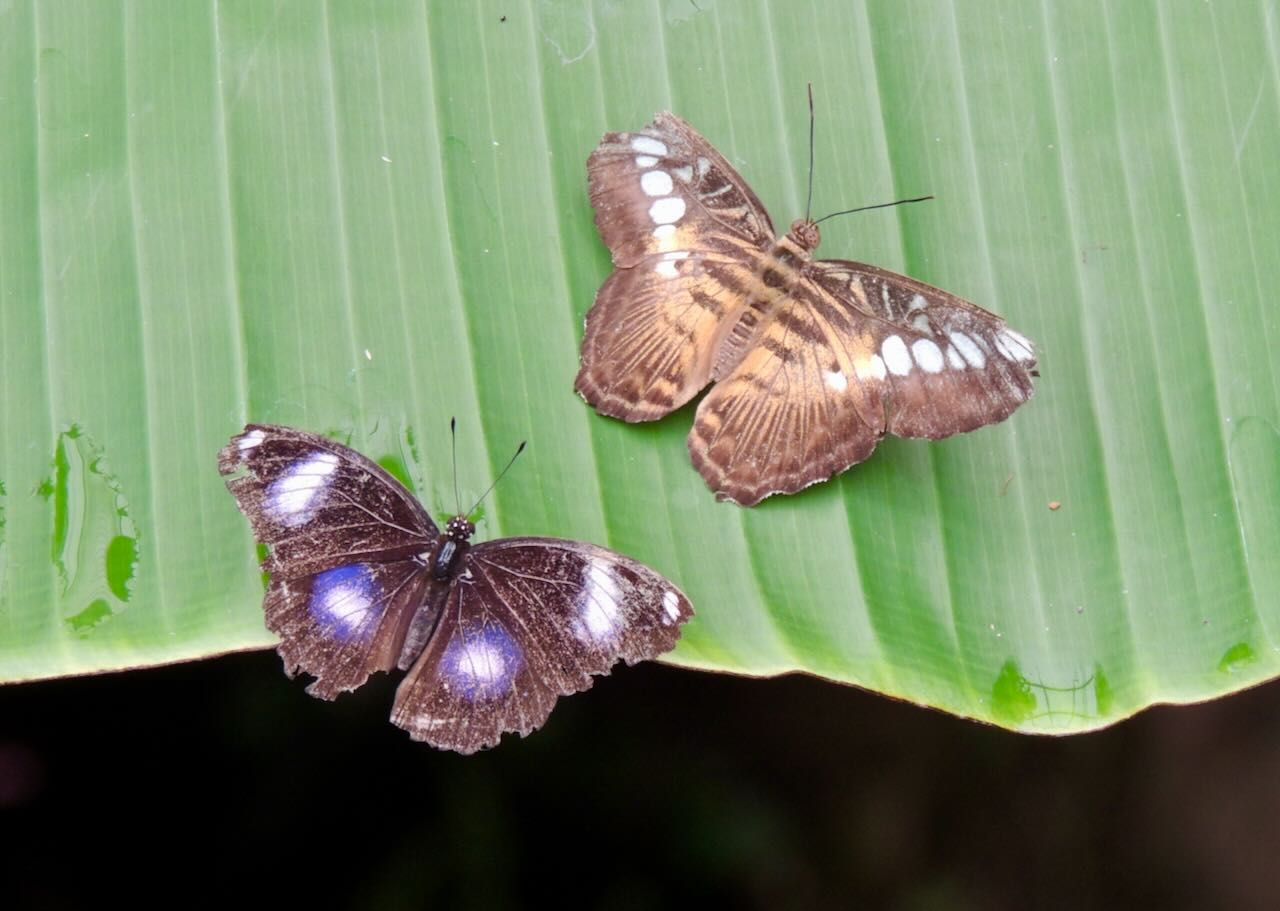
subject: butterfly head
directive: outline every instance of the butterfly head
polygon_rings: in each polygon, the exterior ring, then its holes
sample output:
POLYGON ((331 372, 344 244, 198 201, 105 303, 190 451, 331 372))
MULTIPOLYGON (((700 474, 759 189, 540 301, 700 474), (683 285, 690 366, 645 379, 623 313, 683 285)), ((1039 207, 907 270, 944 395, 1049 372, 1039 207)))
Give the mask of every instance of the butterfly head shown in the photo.
POLYGON ((816 222, 808 219, 797 219, 792 223, 787 236, 789 240, 807 252, 816 249, 820 243, 820 232, 816 222))
POLYGON ((450 539, 460 543, 468 541, 475 532, 475 525, 464 516, 458 515, 451 518, 447 523, 445 529, 445 535, 450 539))

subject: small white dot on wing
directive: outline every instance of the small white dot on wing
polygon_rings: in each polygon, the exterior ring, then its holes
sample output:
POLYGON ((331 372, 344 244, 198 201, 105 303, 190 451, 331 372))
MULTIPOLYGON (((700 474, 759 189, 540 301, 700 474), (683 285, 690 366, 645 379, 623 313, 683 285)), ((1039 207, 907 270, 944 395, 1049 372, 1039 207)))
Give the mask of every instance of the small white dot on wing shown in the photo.
POLYGON ((912 345, 912 353, 915 360, 926 373, 938 373, 944 368, 944 360, 942 352, 934 342, 928 339, 918 339, 912 345))
POLYGON ((928 318, 924 313, 918 313, 911 319, 911 326, 918 332, 929 334, 932 330, 928 318))
POLYGON ((963 332, 955 331, 949 333, 949 338, 961 355, 969 365, 977 369, 983 368, 985 364, 985 355, 973 339, 963 332))
POLYGON ((674 168, 673 172, 682 182, 687 183, 691 182, 693 175, 693 170, 691 166, 685 164, 685 166, 674 168))
POLYGON ((648 168, 656 165, 659 159, 657 157, 646 155, 640 155, 635 157, 635 164, 641 168, 648 168))
POLYGON ((666 196, 672 192, 673 184, 671 177, 665 171, 653 170, 641 174, 641 188, 646 195, 652 197, 666 196))
POLYGON ((958 352, 954 346, 950 345, 946 348, 946 355, 949 366, 953 369, 958 370, 962 370, 966 368, 966 362, 958 352))
POLYGON ((847 379, 842 372, 836 370, 834 371, 826 371, 824 374, 824 380, 827 386, 838 392, 842 392, 846 390, 848 385, 847 379))
POLYGON ((630 145, 633 150, 644 154, 658 156, 666 156, 669 152, 667 145, 660 140, 646 135, 636 135, 631 140, 630 145))
POLYGON ((649 216, 655 224, 667 224, 676 222, 684 215, 686 207, 684 200, 678 197, 665 197, 655 201, 649 210, 649 216))
POLYGON ((912 366, 912 361, 905 344, 899 336, 893 335, 885 339, 881 348, 881 354, 888 370, 895 375, 904 376, 911 372, 912 366))
POLYGON ((908 309, 911 310, 924 309, 927 305, 925 298, 920 294, 918 293, 912 296, 908 309))
POLYGON ((674 591, 666 591, 663 596, 663 606, 668 622, 674 622, 678 620, 680 615, 679 604, 678 598, 674 591))
POLYGON ((1023 336, 1013 330, 1005 328, 996 337, 996 344, 1000 351, 1006 355, 1009 359, 1017 361, 1029 361, 1035 358, 1032 343, 1023 336))
POLYGON ((255 429, 241 438, 237 445, 238 450, 242 453, 259 445, 263 442, 265 435, 263 431, 255 429))
POLYGON ((696 168, 698 176, 701 177, 705 175, 710 169, 710 161, 704 157, 699 157, 696 161, 696 168))

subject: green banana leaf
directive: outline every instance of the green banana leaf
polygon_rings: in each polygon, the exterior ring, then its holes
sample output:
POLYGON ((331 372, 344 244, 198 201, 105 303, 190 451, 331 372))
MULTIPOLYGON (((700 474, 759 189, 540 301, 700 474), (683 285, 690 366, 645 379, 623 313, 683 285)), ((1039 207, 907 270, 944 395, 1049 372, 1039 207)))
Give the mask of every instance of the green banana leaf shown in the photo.
POLYGON ((530 447, 489 499, 479 537, 542 533, 600 542, 649 563, 687 591, 697 610, 670 662, 758 676, 800 670, 1024 731, 1095 729, 1156 702, 1207 700, 1280 672, 1280 308, 1280 16, 1274 3, 933 0, 790 3, 762 0, 517 0, 469 3, 14 0, 0 10, 0 679, 11 681, 112 670, 268 646, 253 539, 216 471, 216 450, 248 420, 286 423, 335 434, 388 465, 439 515, 455 509, 447 422, 458 416, 458 479, 464 501, 479 496, 524 438, 530 447), (939 443, 886 439, 872 459, 829 483, 746 510, 713 501, 684 450, 693 409, 638 427, 598 416, 572 392, 583 316, 611 267, 586 198, 584 160, 605 130, 637 129, 661 108, 684 115, 736 165, 783 227, 805 208, 809 82, 818 106, 814 214, 928 192, 935 202, 828 221, 820 255, 872 262, 942 286, 1003 315, 1042 350, 1037 395, 1003 424, 939 443))

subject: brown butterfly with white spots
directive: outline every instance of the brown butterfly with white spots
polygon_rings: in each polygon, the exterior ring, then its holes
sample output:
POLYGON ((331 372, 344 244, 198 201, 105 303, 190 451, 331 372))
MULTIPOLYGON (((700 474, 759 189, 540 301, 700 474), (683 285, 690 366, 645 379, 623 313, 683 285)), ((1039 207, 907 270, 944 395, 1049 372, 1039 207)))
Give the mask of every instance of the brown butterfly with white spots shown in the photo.
POLYGON ((656 420, 685 404, 710 382, 717 383, 699 405, 687 442, 692 461, 716 496, 748 507, 775 493, 794 493, 868 458, 883 435, 939 439, 1003 420, 1032 395, 1036 356, 1033 343, 986 310, 922 282, 866 264, 810 258, 821 239, 816 221, 804 218, 779 240, 763 206, 735 169, 694 128, 673 113, 661 112, 639 133, 607 133, 586 163, 596 225, 616 264, 587 316, 576 391, 600 412, 630 422, 656 420))

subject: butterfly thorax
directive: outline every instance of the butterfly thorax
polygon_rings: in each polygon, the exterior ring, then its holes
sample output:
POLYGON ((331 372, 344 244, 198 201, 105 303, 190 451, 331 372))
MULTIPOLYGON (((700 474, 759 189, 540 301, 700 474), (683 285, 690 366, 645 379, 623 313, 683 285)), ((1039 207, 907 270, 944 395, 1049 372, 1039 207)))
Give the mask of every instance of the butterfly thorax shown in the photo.
POLYGON ((475 526, 463 516, 458 515, 450 519, 446 525, 444 532, 437 541, 431 568, 433 578, 442 582, 450 578, 456 565, 469 547, 469 538, 474 534, 475 526))
POLYGON ((754 285, 746 290, 747 300, 739 316, 727 329, 719 341, 712 379, 719 379, 733 370, 759 339, 773 313, 794 293, 806 267, 811 261, 811 252, 821 240, 817 225, 812 221, 800 219, 793 223, 788 233, 774 243, 771 249, 759 256, 756 264, 754 285))

